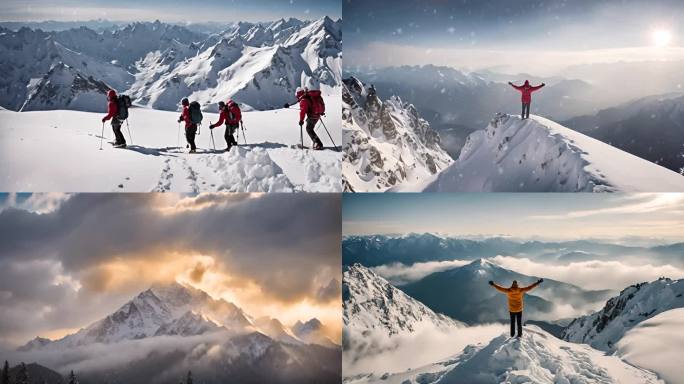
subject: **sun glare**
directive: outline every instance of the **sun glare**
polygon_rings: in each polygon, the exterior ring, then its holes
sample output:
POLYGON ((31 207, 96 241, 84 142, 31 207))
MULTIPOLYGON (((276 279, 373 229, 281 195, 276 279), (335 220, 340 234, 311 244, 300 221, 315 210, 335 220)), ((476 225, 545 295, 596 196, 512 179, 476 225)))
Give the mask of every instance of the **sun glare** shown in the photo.
POLYGON ((653 30, 652 35, 653 45, 657 47, 665 47, 669 45, 672 39, 672 35, 670 31, 662 28, 660 28, 653 30))

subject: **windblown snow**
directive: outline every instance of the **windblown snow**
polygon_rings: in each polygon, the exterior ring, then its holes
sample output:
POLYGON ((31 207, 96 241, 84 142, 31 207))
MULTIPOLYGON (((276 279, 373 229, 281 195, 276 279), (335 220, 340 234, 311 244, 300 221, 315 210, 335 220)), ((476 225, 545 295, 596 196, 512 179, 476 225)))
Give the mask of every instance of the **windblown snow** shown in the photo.
MULTIPOLYGON (((199 154, 187 154, 183 130, 177 123, 179 113, 133 107, 130 111, 130 126, 123 125, 123 131, 129 143, 128 149, 113 149, 107 141, 114 141, 110 124, 105 125, 103 150, 99 150, 102 128, 100 120, 104 114, 62 110, 26 112, 0 111, 0 161, 4 165, 0 170, 0 179, 5 191, 61 192, 141 192, 158 191, 181 192, 223 191, 238 192, 341 192, 341 153, 331 150, 316 151, 290 148, 300 142, 298 111, 285 109, 270 111, 243 112, 245 131, 238 131, 240 146, 225 154, 224 126, 214 129, 212 142, 209 122, 218 120, 218 114, 204 113, 205 123, 196 139, 199 154), (212 150, 214 142, 218 151, 212 150)), ((324 122, 338 145, 341 133, 339 98, 328 97, 330 113, 324 122)), ((333 147, 321 125, 316 129, 326 147, 333 147)), ((310 145, 306 137, 305 145, 310 145)))
POLYGON ((665 192, 684 191, 684 177, 672 171, 562 126, 552 121, 539 116, 533 116, 525 120, 506 114, 497 114, 487 127, 470 135, 457 160, 448 168, 424 182, 411 185, 404 184, 392 190, 403 191, 445 192, 450 191, 487 192, 665 192))

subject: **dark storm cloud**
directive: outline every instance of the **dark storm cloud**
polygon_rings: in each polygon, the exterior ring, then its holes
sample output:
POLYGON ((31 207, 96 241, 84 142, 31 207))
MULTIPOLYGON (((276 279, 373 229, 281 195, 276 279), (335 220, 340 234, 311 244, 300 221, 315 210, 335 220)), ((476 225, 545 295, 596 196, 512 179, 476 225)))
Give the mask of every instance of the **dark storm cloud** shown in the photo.
MULTIPOLYGON (((0 243, 0 265, 5 276, 0 281, 0 303, 3 307, 0 334, 21 323, 21 318, 30 314, 24 308, 36 308, 53 303, 57 306, 73 298, 73 291, 64 285, 54 285, 56 275, 74 276, 82 286, 79 295, 84 296, 107 289, 109 276, 97 268, 102 264, 127 257, 152 259, 169 250, 190 254, 201 254, 213 256, 233 275, 256 282, 268 297, 287 303, 307 297, 312 301, 329 302, 339 282, 328 282, 340 269, 341 216, 340 197, 333 194, 269 194, 256 197, 245 195, 203 195, 171 203, 164 196, 153 194, 81 194, 72 197, 51 213, 42 214, 11 208, 0 211, 0 231, 4 240, 0 243), (324 284, 318 283, 322 270, 329 274, 324 284)), ((199 264, 190 274, 191 279, 200 282, 207 268, 199 264)), ((53 326, 68 322, 55 321, 53 326)))

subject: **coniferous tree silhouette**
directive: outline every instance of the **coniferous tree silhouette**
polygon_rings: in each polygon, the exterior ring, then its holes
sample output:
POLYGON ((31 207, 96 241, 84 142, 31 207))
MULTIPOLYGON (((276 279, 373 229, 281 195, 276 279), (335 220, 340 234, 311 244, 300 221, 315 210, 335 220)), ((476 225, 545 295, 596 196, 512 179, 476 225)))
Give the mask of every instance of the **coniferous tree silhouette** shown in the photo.
POLYGON ((7 360, 5 360, 0 381, 1 384, 9 384, 9 365, 7 360))

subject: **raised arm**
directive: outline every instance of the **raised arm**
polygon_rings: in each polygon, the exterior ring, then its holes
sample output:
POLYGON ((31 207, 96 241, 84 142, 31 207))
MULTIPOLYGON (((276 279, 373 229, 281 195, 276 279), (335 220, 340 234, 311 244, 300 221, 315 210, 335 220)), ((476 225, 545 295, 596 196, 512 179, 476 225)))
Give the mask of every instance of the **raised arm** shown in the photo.
POLYGON ((521 288, 521 291, 526 292, 531 290, 535 288, 544 281, 542 280, 544 279, 539 279, 538 281, 526 287, 521 288))
POLYGON ((509 86, 510 85, 517 90, 521 90, 523 86, 519 86, 515 85, 511 82, 508 82, 509 86))
POLYGON ((543 83, 537 86, 530 87, 530 91, 533 92, 540 89, 545 86, 545 83, 543 83))
POLYGON ((489 281, 489 284, 496 289, 501 292, 507 293, 508 291, 509 293, 509 289, 498 285, 492 281, 489 281))

